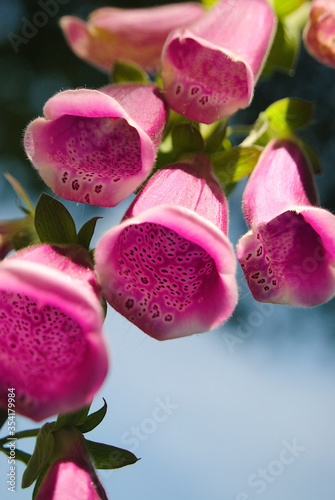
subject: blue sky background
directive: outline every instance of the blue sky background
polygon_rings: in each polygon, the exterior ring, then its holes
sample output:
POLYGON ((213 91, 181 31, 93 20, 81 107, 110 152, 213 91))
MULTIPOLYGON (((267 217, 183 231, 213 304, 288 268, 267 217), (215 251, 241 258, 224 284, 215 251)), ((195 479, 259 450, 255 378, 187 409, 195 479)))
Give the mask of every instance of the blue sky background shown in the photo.
MULTIPOLYGON (((104 422, 87 438, 130 449, 141 459, 137 464, 118 470, 98 472, 110 499, 129 500, 299 500, 334 500, 335 433, 334 300, 317 308, 303 309, 258 304, 253 300, 239 269, 238 276, 240 300, 232 319, 217 331, 160 343, 147 336, 109 307, 105 328, 111 356, 111 372, 91 407, 94 411, 102 405, 102 396, 107 400, 108 412, 104 422)), ((23 15, 30 20, 39 7, 37 2, 0 0, 0 171, 8 170, 26 186, 35 202, 42 188, 48 192, 26 159, 22 147, 22 131, 28 121, 40 114, 44 103, 52 94, 62 89, 85 85, 97 88, 107 82, 105 76, 76 59, 67 48, 59 33, 55 18, 16 54, 8 41, 8 32, 21 32, 23 15)), ((322 206, 335 212, 335 127, 333 118, 335 109, 335 72, 315 62, 302 50, 294 77, 278 73, 258 84, 252 107, 236 116, 237 122, 252 123, 260 112, 274 100, 289 96, 300 97, 317 103, 313 123, 301 134, 319 151, 323 164, 323 174, 317 179, 322 206)), ((94 215, 104 216, 98 224, 95 241, 110 227, 118 223, 131 199, 112 209, 101 209, 65 202, 79 226, 94 215)), ((240 211, 243 181, 230 197, 230 238, 234 243, 247 230, 240 211)), ((0 454, 0 490, 2 500, 31 498, 31 488, 23 492, 19 487, 23 468, 19 465, 16 494, 7 491, 6 476, 8 469, 7 458, 0 454)), ((0 181, 0 220, 20 216, 16 201, 2 177, 0 181)), ((60 14, 79 14, 83 17, 103 2, 70 1, 60 7, 60 14)), ((17 417, 17 430, 35 427, 29 420, 17 417)), ((32 450, 33 440, 22 440, 22 450, 32 450)), ((144 6, 150 2, 136 2, 144 6)))

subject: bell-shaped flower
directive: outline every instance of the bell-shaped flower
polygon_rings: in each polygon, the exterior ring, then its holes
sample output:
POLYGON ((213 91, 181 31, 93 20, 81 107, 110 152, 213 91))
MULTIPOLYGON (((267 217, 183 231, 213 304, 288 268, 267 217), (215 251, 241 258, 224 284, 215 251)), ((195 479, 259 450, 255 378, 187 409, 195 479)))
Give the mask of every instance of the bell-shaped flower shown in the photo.
POLYGON ((266 0, 221 0, 202 18, 191 26, 174 30, 169 36, 164 46, 162 58, 162 76, 166 98, 170 107, 175 111, 194 121, 210 124, 237 111, 248 106, 252 99, 255 85, 266 58, 272 42, 276 26, 276 16, 266 0))
POLYGON ((317 197, 313 177, 308 160, 296 142, 288 140, 273 140, 264 150, 247 184, 243 197, 243 211, 250 230, 239 241, 237 247, 237 256, 243 270, 252 295, 257 301, 300 306, 314 306, 330 300, 335 295, 335 216, 328 211, 317 206, 317 197))
POLYGON ((305 27, 303 34, 304 43, 307 50, 315 59, 324 64, 335 68, 335 0, 315 0, 311 3, 310 10, 309 19, 305 27))
POLYGON ((25 131, 24 143, 27 155, 45 182, 54 193, 65 199, 100 206, 114 206, 134 191, 150 173, 166 125, 168 110, 156 86, 149 84, 120 84, 105 87, 99 90, 86 89, 68 90, 58 93, 46 102, 44 109, 45 118, 39 117, 30 123, 25 131))
POLYGON ((209 159, 203 155, 198 155, 186 162, 174 165, 159 171, 152 177, 131 205, 120 224, 107 232, 97 244, 95 253, 96 271, 103 295, 110 305, 150 336, 162 340, 190 335, 218 327, 231 315, 237 303, 236 262, 233 248, 227 237, 228 219, 227 201, 214 176, 209 159))
POLYGON ((135 63, 148 72, 156 70, 160 63, 161 52, 165 41, 170 31, 181 25, 185 26, 198 20, 204 13, 203 7, 199 4, 190 2, 146 8, 130 9, 125 9, 110 7, 101 8, 92 12, 87 23, 76 17, 68 16, 61 18, 60 24, 68 44, 77 56, 103 70, 110 71, 116 60, 123 60, 135 63))
POLYGON ((82 435, 74 428, 69 428, 63 427, 54 434, 56 453, 58 458, 53 461, 46 473, 38 490, 36 500, 108 500, 106 493, 97 475, 90 458, 82 435))
POLYGON ((104 380, 108 367, 107 349, 102 333, 103 313, 100 301, 100 294, 88 252, 79 246, 57 247, 44 244, 23 249, 0 263, 0 406, 7 408, 8 388, 15 388, 16 412, 34 420, 39 421, 52 415, 74 411, 90 403, 104 380))

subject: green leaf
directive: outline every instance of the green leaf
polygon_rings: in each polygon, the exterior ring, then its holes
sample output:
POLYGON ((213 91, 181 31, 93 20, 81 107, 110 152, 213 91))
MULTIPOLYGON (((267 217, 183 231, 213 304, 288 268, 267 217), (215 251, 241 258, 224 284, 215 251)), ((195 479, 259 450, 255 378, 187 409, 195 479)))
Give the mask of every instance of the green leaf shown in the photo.
POLYGON ((123 61, 115 61, 111 74, 111 81, 114 83, 125 83, 129 82, 144 83, 149 83, 148 76, 143 71, 140 66, 134 63, 123 61))
POLYGON ((260 127, 260 122, 264 123, 264 121, 268 121, 268 126, 265 132, 257 139, 256 144, 264 147, 272 138, 281 138, 290 137, 294 131, 310 123, 314 110, 314 104, 299 99, 291 98, 286 98, 275 102, 266 109, 264 113, 261 113, 255 124, 255 128, 260 127))
POLYGON ((43 469, 48 463, 52 455, 54 448, 55 443, 54 438, 52 433, 54 426, 54 422, 52 423, 47 423, 43 425, 37 437, 34 451, 23 474, 22 481, 22 488, 26 488, 30 486, 35 480, 43 469))
POLYGON ((41 243, 62 244, 77 244, 77 235, 74 220, 64 205, 52 197, 42 192, 35 209, 35 225, 36 231, 40 239, 41 243))
POLYGON ((107 410, 107 404, 105 400, 104 401, 104 405, 97 411, 89 415, 83 423, 79 426, 78 425, 78 430, 84 433, 90 432, 92 430, 100 424, 104 418, 106 414, 107 410))
POLYGON ((265 65, 265 72, 268 72, 271 68, 283 70, 290 73, 294 67, 297 59, 300 46, 300 32, 293 24, 284 22, 278 20, 277 28, 273 43, 265 65))
POLYGON ((84 423, 87 417, 90 407, 90 405, 88 405, 75 412, 63 414, 60 414, 58 417, 54 427, 54 431, 56 431, 62 427, 69 426, 78 426, 84 423))
POLYGON ((293 12, 301 6, 305 1, 306 0, 273 0, 275 12, 279 18, 283 18, 287 16, 293 12))
POLYGON ((0 429, 1 429, 7 420, 8 416, 8 411, 1 407, 0 408, 0 429))
POLYGON ((81 228, 78 233, 78 244, 82 245, 83 246, 88 250, 93 236, 96 224, 99 219, 103 219, 102 218, 97 216, 92 218, 84 224, 81 228))
POLYGON ((221 183, 225 184, 229 183, 233 183, 250 174, 256 165, 259 157, 262 151, 262 148, 255 146, 238 146, 226 151, 217 153, 211 156, 213 167, 216 175, 221 183))
MULTIPOLYGON (((22 462, 27 465, 28 464, 31 457, 31 455, 18 449, 15 449, 15 460, 18 460, 22 462)), ((11 457, 10 452, 11 450, 8 448, 2 447, 4 448, 0 448, 0 450, 4 452, 8 457, 11 457)))
POLYGON ((109 445, 104 444, 90 441, 85 438, 85 443, 94 465, 98 469, 114 469, 118 468, 138 462, 138 458, 132 453, 126 450, 109 445))
POLYGON ((174 126, 171 132, 172 138, 173 149, 176 158, 186 153, 193 153, 203 151, 204 147, 204 142, 199 130, 196 126, 189 122, 185 122, 174 126))

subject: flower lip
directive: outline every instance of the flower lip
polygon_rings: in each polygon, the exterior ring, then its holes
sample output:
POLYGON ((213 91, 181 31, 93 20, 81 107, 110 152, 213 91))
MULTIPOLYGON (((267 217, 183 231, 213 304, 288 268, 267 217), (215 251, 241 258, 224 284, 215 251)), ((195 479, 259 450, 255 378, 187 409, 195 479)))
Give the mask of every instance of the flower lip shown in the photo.
POLYGON ((17 258, 8 258, 0 264, 1 283, 0 288, 0 306, 4 338, 2 334, 3 347, 0 364, 1 376, 1 401, 8 385, 17 387, 17 411, 23 415, 38 421, 55 414, 73 411, 91 402, 95 393, 101 385, 107 373, 108 363, 106 345, 101 333, 103 321, 102 308, 94 290, 82 280, 71 278, 64 273, 40 263, 30 262, 17 258))
POLYGON ((106 233, 97 245, 95 254, 97 275, 105 298, 114 308, 123 314, 146 333, 159 340, 189 335, 217 327, 230 316, 237 303, 237 288, 235 278, 236 262, 232 246, 227 237, 213 224, 190 210, 176 206, 160 205, 144 211, 132 218, 128 219, 106 233), (206 285, 199 273, 206 272, 204 266, 210 267, 206 285))

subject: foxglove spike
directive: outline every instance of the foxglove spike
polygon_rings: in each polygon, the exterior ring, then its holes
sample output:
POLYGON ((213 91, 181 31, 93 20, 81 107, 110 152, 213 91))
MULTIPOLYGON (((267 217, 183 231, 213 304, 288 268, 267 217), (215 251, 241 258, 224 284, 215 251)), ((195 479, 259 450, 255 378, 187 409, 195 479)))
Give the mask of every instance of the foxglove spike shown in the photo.
POLYGON ((333 68, 335 68, 335 4, 334 0, 314 0, 311 4, 310 9, 309 20, 303 32, 303 38, 306 49, 312 56, 320 62, 333 68))
POLYGON ((61 19, 60 24, 66 39, 73 52, 82 59, 105 71, 110 71, 116 60, 123 60, 135 63, 148 72, 156 70, 160 63, 161 51, 169 32, 180 25, 187 25, 196 21, 204 15, 204 9, 197 3, 181 3, 141 9, 124 9, 109 7, 102 8, 92 12, 87 23, 73 16, 66 16, 61 19))
POLYGON ((100 206, 114 206, 131 194, 144 180, 150 172, 165 128, 168 113, 167 108, 157 88, 153 85, 127 84, 123 85, 111 85, 98 90, 83 89, 62 91, 47 101, 44 110, 45 118, 37 118, 27 126, 24 142, 27 155, 45 182, 55 194, 65 199, 100 206))
POLYGON ((234 113, 239 109, 247 107, 251 102, 256 82, 265 61, 272 42, 276 26, 276 17, 266 0, 221 0, 202 18, 191 26, 174 30, 169 36, 164 46, 162 58, 162 75, 166 98, 170 107, 175 111, 194 121, 209 124, 234 113))
POLYGON ((105 378, 108 366, 107 351, 102 332, 103 317, 99 290, 94 273, 89 262, 89 254, 81 247, 53 247, 45 244, 25 249, 0 262, 0 316, 1 320, 0 335, 1 348, 0 353, 0 405, 6 408, 8 387, 15 387, 17 412, 34 420, 39 421, 56 414, 74 411, 90 403, 105 378))
POLYGON ((209 160, 202 155, 195 158, 191 163, 178 164, 160 171, 153 176, 135 200, 125 215, 123 222, 106 233, 98 243, 95 251, 96 271, 103 295, 113 307, 146 333, 159 340, 181 337, 216 328, 232 314, 237 302, 237 287, 235 278, 236 264, 233 248, 227 237, 227 203, 211 171, 209 160))
POLYGON ((237 256, 245 275, 249 288, 257 301, 308 307, 321 304, 331 299, 335 293, 335 216, 326 210, 316 207, 316 193, 308 162, 296 142, 284 141, 272 141, 265 149, 247 184, 243 199, 243 209, 250 229, 239 241, 237 247, 237 256))

